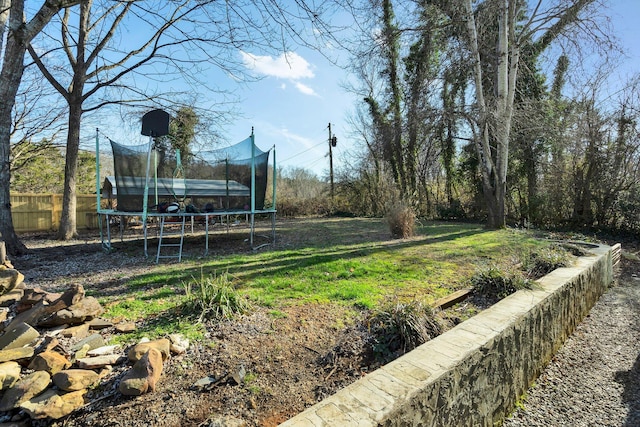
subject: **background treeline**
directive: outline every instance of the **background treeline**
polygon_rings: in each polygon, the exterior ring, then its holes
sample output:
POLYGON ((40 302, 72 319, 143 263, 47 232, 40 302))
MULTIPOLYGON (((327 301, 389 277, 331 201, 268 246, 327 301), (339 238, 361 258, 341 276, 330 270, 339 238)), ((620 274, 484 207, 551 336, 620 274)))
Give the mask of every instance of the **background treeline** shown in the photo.
MULTIPOLYGON (((473 88, 478 84, 462 20, 455 21, 462 13, 449 3, 437 1, 411 2, 384 0, 369 3, 361 12, 362 37, 354 41, 351 89, 362 101, 350 119, 359 149, 342 162, 348 164, 337 173, 336 198, 328 200, 329 188, 301 170, 284 171, 278 185, 284 214, 344 213, 361 216, 382 216, 398 202, 410 206, 419 217, 487 221, 488 214, 481 164, 483 152, 478 149, 478 100, 473 88)), ((609 230, 640 232, 640 140, 639 136, 640 88, 637 75, 612 84, 617 48, 607 33, 606 21, 594 18, 606 10, 597 1, 558 5, 564 20, 552 21, 542 35, 519 33, 518 60, 511 125, 508 141, 505 207, 506 224, 531 227, 609 230), (575 5, 589 7, 580 14, 571 12, 575 5)), ((482 83, 495 93, 499 28, 495 19, 501 1, 484 1, 475 12, 482 83)), ((531 22, 526 7, 514 19, 516 31, 531 22)), ((499 134, 498 121, 491 117, 485 119, 489 133, 499 134)), ((498 158, 499 141, 489 138, 492 161, 498 158)), ((498 100, 489 100, 488 111, 494 107, 498 100)))
POLYGON ((596 17, 606 9, 597 2, 560 3, 556 12, 563 18, 549 21, 544 30, 538 34, 521 30, 543 15, 532 16, 528 8, 514 9, 519 15, 508 17, 512 25, 506 49, 510 61, 518 61, 517 74, 510 62, 507 78, 514 78, 513 109, 506 153, 500 153, 501 141, 499 98, 501 44, 504 36, 496 19, 505 1, 483 1, 474 12, 479 68, 474 68, 470 37, 464 28, 471 18, 454 3, 438 1, 410 2, 385 0, 371 2, 352 63, 352 73, 358 77, 350 89, 363 99, 352 117, 354 136, 360 143, 361 151, 352 154, 350 166, 340 172, 335 209, 359 215, 380 216, 398 200, 412 207, 420 217, 434 218, 486 220, 491 214, 487 208, 487 188, 481 172, 488 162, 506 162, 505 223, 519 226, 589 228, 640 231, 640 140, 639 136, 640 88, 637 75, 614 83, 616 49, 604 20, 596 17), (477 88, 480 83, 485 89, 487 117, 481 117, 477 88), (488 141, 487 150, 479 149, 480 141, 488 141))

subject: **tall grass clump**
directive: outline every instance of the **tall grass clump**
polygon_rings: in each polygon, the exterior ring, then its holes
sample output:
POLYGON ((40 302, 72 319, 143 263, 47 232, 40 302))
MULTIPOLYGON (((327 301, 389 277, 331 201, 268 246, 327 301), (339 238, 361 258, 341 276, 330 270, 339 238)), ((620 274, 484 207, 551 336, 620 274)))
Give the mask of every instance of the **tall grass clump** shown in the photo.
POLYGON ((201 276, 199 280, 195 279, 184 284, 186 300, 183 306, 185 312, 197 315, 199 323, 206 319, 217 320, 230 319, 235 315, 244 313, 249 310, 250 306, 248 300, 238 293, 232 285, 228 272, 220 275, 212 275, 208 277, 201 276))
POLYGON ((392 205, 388 210, 386 216, 386 220, 390 230, 391 234, 394 238, 401 238, 403 239, 413 237, 415 233, 416 221, 416 216, 414 210, 409 206, 401 202, 392 205))
POLYGON ((513 267, 500 267, 495 265, 491 265, 478 270, 471 278, 471 283, 476 294, 484 297, 492 301, 497 301, 521 289, 531 289, 534 283, 525 277, 523 272, 513 267))
POLYGON ((383 360, 391 360, 434 338, 442 333, 443 329, 432 308, 417 301, 406 303, 396 301, 385 305, 371 314, 368 320, 369 330, 373 347, 373 352, 376 357, 383 360))
POLYGON ((566 248, 558 246, 551 246, 532 253, 527 257, 523 264, 523 268, 525 271, 528 278, 533 279, 539 278, 558 268, 565 267, 570 263, 571 255, 566 248))

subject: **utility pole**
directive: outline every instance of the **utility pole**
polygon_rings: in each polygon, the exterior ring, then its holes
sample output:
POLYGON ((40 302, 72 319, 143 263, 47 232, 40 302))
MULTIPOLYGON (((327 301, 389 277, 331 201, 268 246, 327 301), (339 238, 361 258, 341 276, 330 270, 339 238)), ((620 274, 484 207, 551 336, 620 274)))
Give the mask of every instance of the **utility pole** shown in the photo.
POLYGON ((328 124, 329 136, 329 150, 330 172, 330 193, 332 201, 334 197, 334 182, 333 163, 332 148, 337 145, 337 138, 332 134, 331 127, 331 123, 328 124))

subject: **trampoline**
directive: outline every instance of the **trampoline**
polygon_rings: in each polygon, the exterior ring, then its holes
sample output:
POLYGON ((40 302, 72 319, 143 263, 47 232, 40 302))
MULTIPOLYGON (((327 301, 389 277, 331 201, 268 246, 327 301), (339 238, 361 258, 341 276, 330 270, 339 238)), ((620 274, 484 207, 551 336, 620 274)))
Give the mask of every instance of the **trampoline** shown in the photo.
POLYGON ((254 241, 256 215, 268 216, 271 221, 271 244, 275 243, 276 195, 276 181, 275 146, 265 152, 256 146, 253 128, 250 136, 244 140, 228 147, 212 150, 202 150, 182 160, 180 150, 162 150, 150 135, 148 144, 128 145, 120 144, 108 138, 112 149, 115 175, 100 181, 100 132, 96 131, 96 183, 98 214, 102 245, 106 251, 112 250, 112 235, 111 224, 114 217, 120 218, 122 238, 122 223, 132 217, 139 217, 142 223, 144 244, 144 255, 148 257, 148 227, 155 218, 159 224, 159 239, 156 260, 175 257, 161 255, 163 228, 168 217, 182 222, 178 260, 182 259, 182 245, 186 220, 190 221, 193 230, 194 221, 205 222, 205 256, 209 251, 209 229, 210 219, 226 217, 228 225, 230 216, 243 215, 248 220, 250 227, 248 242, 255 250, 254 241), (270 153, 273 153, 271 173, 272 197, 270 206, 265 206, 270 153), (178 203, 181 209, 177 212, 167 212, 162 209, 169 203, 178 203), (108 208, 102 208, 101 199, 108 199, 108 208))

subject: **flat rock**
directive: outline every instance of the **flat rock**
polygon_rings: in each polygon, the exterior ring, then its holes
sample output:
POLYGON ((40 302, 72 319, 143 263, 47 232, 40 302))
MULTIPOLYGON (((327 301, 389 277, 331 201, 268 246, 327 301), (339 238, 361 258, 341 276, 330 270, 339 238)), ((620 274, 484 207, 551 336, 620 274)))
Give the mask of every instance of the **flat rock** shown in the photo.
POLYGON ((6 350, 0 350, 0 362, 15 361, 31 358, 35 352, 33 347, 20 347, 22 348, 17 348, 6 350))
POLYGON ((22 403, 20 406, 32 419, 59 419, 68 415, 84 405, 84 395, 87 390, 81 390, 60 395, 56 391, 49 390, 41 395, 22 403))
POLYGON ((21 371, 21 367, 18 363, 13 361, 9 361, 0 364, 0 390, 5 390, 11 387, 19 380, 21 371))
POLYGON ((40 336, 39 332, 26 323, 18 323, 9 329, 5 330, 2 336, 0 336, 0 350, 7 350, 22 347, 31 343, 40 336))
POLYGON ((44 331, 42 331, 42 335, 46 336, 47 337, 55 337, 62 334, 61 333, 69 326, 67 325, 62 325, 51 328, 50 328, 44 331))
POLYGON ((33 306, 29 309, 20 313, 12 319, 10 323, 7 327, 8 330, 20 323, 26 323, 32 326, 37 326, 40 319, 46 317, 55 312, 65 307, 65 306, 63 301, 57 301, 51 304, 46 304, 43 300, 33 306))
POLYGON ((110 355, 120 351, 122 346, 118 345, 110 345, 108 346, 104 346, 94 349, 87 351, 87 356, 92 357, 108 355, 110 355))
POLYGON ((7 411, 17 407, 22 403, 27 401, 43 392, 50 385, 51 377, 46 371, 36 371, 20 380, 12 387, 6 390, 0 402, 0 411, 7 411))
POLYGON ((77 325, 93 319, 103 313, 104 309, 95 297, 84 297, 81 300, 66 308, 62 309, 43 319, 38 322, 38 326, 53 326, 65 324, 77 325))
POLYGON ((119 323, 115 325, 115 329, 117 332, 124 333, 132 332, 136 330, 136 324, 133 322, 122 322, 124 323, 119 323))
POLYGON ((107 345, 104 339, 101 335, 96 333, 89 336, 83 339, 74 345, 72 346, 71 350, 74 351, 81 349, 84 345, 88 345, 90 350, 101 347, 107 345))
POLYGON ((37 371, 47 371, 51 376, 71 366, 71 362, 64 356, 54 351, 46 351, 36 355, 32 360, 28 367, 30 369, 37 371))
POLYGON ((67 369, 69 370, 64 370, 57 373, 53 376, 53 381, 56 386, 62 390, 67 391, 75 391, 85 389, 90 387, 97 383, 100 379, 99 374, 91 370, 79 369, 67 369))
POLYGON ((93 369, 105 367, 105 366, 117 364, 119 360, 122 356, 118 354, 108 355, 93 357, 82 358, 76 360, 76 364, 83 369, 93 369))
POLYGON ((212 387, 220 383, 224 380, 228 378, 228 374, 225 374, 219 377, 209 376, 200 379, 194 383, 190 388, 201 391, 206 391, 211 390, 212 387))
POLYGON ((7 268, 4 266, 0 266, 0 296, 12 290, 18 285, 24 281, 24 275, 17 270, 11 268, 7 268))
POLYGON ((89 328, 92 330, 100 330, 108 328, 113 326, 113 323, 107 320, 99 318, 95 318, 88 322, 89 324, 89 328))
POLYGON ((68 327, 62 331, 63 337, 72 338, 82 339, 88 337, 90 325, 88 323, 84 323, 77 326, 68 327))
POLYGON ((24 289, 15 289, 15 288, 11 290, 0 296, 0 307, 7 307, 13 304, 22 298, 24 293, 24 289))

